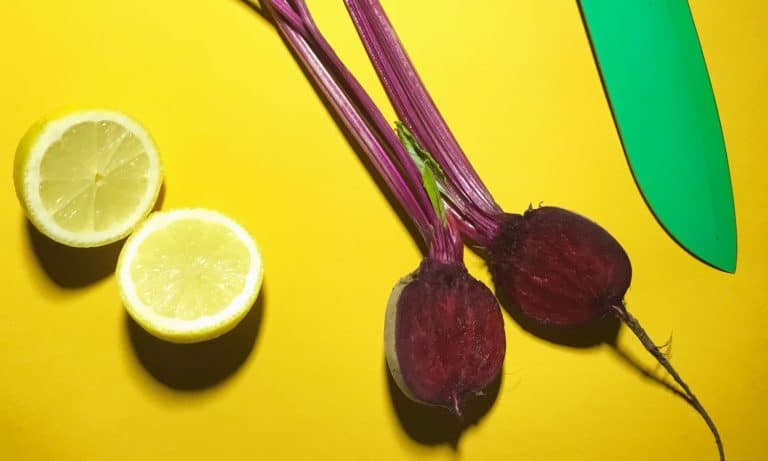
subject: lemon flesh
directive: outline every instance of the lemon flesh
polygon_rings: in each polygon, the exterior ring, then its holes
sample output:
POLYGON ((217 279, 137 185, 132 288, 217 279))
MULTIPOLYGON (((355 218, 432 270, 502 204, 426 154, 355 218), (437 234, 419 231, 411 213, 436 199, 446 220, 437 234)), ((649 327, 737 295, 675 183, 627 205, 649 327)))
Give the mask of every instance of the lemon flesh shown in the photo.
POLYGON ((16 153, 14 177, 17 195, 31 222, 44 234, 61 243, 78 247, 90 247, 103 245, 119 240, 129 234, 151 210, 157 197, 162 180, 161 168, 155 146, 146 131, 136 122, 122 114, 108 111, 86 111, 72 113, 36 124, 23 139, 16 153))
POLYGON ((153 213, 127 241, 118 262, 117 275, 122 298, 129 313, 140 325, 155 336, 174 342, 198 342, 218 336, 233 328, 246 314, 255 301, 262 281, 262 265, 260 253, 252 237, 239 225, 222 214, 210 210, 190 209, 153 213))

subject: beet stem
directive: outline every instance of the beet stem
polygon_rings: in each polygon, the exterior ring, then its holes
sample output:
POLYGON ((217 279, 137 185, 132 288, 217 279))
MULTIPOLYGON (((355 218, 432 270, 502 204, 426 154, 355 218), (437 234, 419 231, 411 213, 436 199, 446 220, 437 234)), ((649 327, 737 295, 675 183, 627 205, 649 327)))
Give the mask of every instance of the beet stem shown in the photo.
POLYGON ((618 316, 636 336, 642 344, 656 359, 682 388, 690 398, 689 402, 703 418, 714 436, 718 449, 720 460, 724 461, 725 457, 723 445, 718 431, 712 419, 689 387, 683 380, 673 367, 667 358, 651 339, 639 323, 636 318, 629 313, 623 305, 616 305, 611 307, 618 316))

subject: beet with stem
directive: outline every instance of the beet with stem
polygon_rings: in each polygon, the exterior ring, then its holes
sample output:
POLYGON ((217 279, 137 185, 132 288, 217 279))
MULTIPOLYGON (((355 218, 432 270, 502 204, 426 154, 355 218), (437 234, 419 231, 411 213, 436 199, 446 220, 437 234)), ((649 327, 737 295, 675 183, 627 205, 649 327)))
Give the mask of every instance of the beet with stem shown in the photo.
POLYGON ((387 363, 394 380, 410 399, 424 403, 448 407, 457 415, 462 415, 461 403, 474 394, 480 394, 499 374, 499 365, 504 359, 505 337, 500 309, 492 292, 483 284, 470 276, 463 264, 448 264, 425 258, 417 271, 404 279, 393 290, 387 307, 385 327, 385 342, 387 363))
POLYGON ((636 320, 626 309, 623 298, 631 282, 631 264, 623 248, 606 230, 588 219, 570 211, 554 207, 530 209, 522 215, 503 212, 475 171, 434 104, 378 0, 344 0, 349 13, 388 96, 402 122, 412 131, 417 142, 430 152, 445 174, 440 186, 448 211, 458 216, 461 234, 485 257, 493 276, 497 294, 513 301, 523 314, 540 324, 571 328, 582 326, 610 314, 616 315, 638 338, 645 347, 685 391, 692 405, 701 415, 713 434, 721 460, 725 458, 723 446, 716 426, 698 399, 636 320))
POLYGON ((500 373, 506 348, 503 320, 498 302, 491 291, 468 273, 462 259, 463 245, 456 227, 456 216, 447 215, 438 189, 435 166, 416 155, 417 147, 396 135, 367 94, 343 64, 317 28, 303 0, 264 0, 283 36, 312 79, 383 179, 389 190, 413 221, 426 244, 428 253, 417 270, 396 285, 389 300, 385 318, 385 348, 388 365, 395 381, 406 396, 418 402, 444 407, 461 417, 463 403, 473 395, 481 393, 500 373))

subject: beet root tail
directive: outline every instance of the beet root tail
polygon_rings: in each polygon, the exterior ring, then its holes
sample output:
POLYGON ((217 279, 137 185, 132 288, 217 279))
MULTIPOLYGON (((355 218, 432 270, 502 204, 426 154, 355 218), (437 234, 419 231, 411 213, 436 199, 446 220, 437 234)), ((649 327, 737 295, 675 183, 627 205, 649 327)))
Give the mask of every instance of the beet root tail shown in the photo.
POLYGON ((713 421, 698 399, 689 387, 672 366, 664 352, 653 342, 634 316, 629 313, 623 305, 614 305, 612 308, 614 312, 635 335, 646 349, 673 378, 678 385, 682 388, 689 397, 689 401, 694 408, 703 418, 713 435, 718 449, 720 461, 724 461, 725 457, 723 445, 717 428, 713 421))

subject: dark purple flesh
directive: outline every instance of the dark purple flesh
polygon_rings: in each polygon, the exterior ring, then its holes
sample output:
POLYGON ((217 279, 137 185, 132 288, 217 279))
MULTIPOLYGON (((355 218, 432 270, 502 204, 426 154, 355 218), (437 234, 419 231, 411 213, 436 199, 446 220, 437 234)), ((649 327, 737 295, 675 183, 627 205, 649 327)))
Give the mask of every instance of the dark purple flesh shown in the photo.
POLYGON ((631 281, 631 265, 627 255, 621 246, 609 233, 596 223, 578 214, 556 207, 541 207, 527 210, 523 215, 508 214, 504 216, 501 231, 488 249, 488 259, 497 292, 501 299, 510 301, 526 315, 544 324, 564 326, 579 326, 606 315, 616 306, 620 306, 631 281))
POLYGON ((506 347, 502 314, 493 293, 482 283, 470 276, 462 263, 444 263, 431 259, 425 259, 417 271, 395 288, 390 303, 385 334, 388 364, 395 380, 407 396, 420 402, 445 407, 460 415, 462 403, 469 397, 482 391, 500 374, 506 347))

